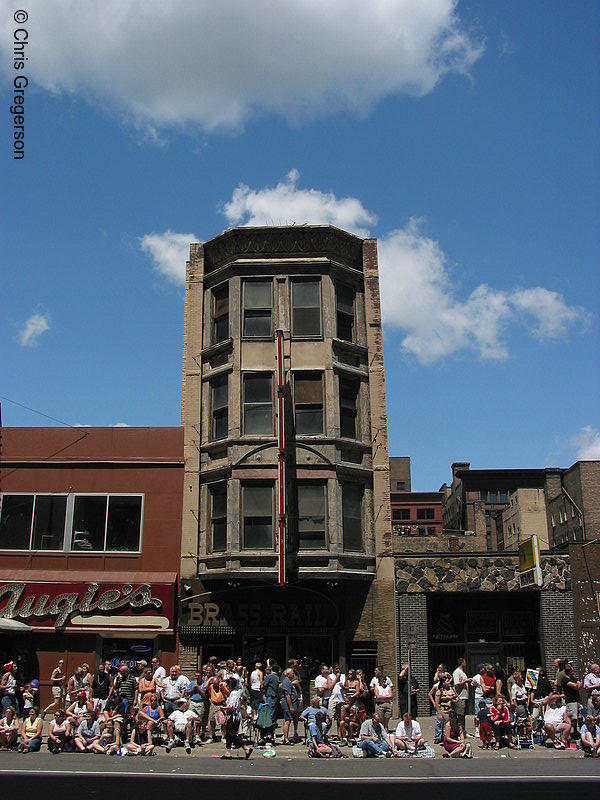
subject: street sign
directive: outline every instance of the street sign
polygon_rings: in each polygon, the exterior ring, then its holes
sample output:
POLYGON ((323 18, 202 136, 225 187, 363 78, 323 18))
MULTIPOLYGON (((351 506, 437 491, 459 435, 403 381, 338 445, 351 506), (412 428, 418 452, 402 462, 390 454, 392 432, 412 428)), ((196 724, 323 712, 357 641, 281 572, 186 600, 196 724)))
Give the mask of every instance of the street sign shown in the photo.
POLYGON ((542 586, 543 580, 540 559, 540 554, 538 537, 534 535, 519 544, 519 577, 521 589, 532 586, 542 586))
POLYGON ((417 640, 417 628, 416 624, 410 623, 406 625, 406 639, 407 645, 409 650, 414 650, 416 646, 417 640))

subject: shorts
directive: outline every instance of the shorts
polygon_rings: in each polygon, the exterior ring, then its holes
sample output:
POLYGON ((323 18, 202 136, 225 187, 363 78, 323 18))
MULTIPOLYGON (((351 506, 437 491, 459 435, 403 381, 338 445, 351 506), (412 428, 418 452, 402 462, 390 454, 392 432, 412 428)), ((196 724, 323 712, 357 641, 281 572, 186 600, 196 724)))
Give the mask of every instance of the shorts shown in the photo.
POLYGON ((222 705, 217 705, 211 702, 208 714, 208 723, 210 724, 213 720, 219 724, 216 719, 217 715, 219 711, 223 714, 224 713, 222 705))
POLYGON ((454 709, 458 717, 464 716, 466 712, 466 700, 459 700, 455 703, 454 709))
POLYGON ((578 719, 579 711, 578 707, 580 705, 576 702, 570 702, 565 705, 567 713, 570 719, 575 721, 578 719))
POLYGON ((52 696, 55 700, 59 700, 62 698, 63 694, 63 690, 61 686, 52 686, 51 688, 52 696))
POLYGON ((375 710, 381 717, 385 716, 386 717, 390 717, 392 713, 392 705, 391 701, 383 701, 375 703, 375 710))
POLYGON ((341 716, 341 712, 344 706, 344 703, 340 701, 331 701, 330 699, 329 708, 330 714, 332 719, 340 720, 341 716))
POLYGON ((293 708, 293 711, 290 711, 288 704, 282 702, 281 706, 282 708, 283 717, 284 721, 291 721, 294 719, 294 715, 297 715, 297 710, 293 708))

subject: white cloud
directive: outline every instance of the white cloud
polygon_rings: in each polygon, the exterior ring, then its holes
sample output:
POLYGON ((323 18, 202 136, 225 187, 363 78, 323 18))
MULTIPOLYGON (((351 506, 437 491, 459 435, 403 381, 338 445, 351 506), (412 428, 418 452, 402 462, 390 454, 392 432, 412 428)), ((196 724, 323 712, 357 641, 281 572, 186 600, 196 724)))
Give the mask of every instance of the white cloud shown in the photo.
MULTIPOLYGON (((259 0, 253 3, 242 0, 104 0, 99 4, 78 0, 29 0, 27 27, 32 48, 26 74, 48 91, 83 96, 137 124, 154 125, 195 123, 208 130, 223 127, 238 127, 257 113, 276 113, 294 121, 348 110, 363 115, 382 98, 401 92, 419 96, 429 93, 449 73, 466 75, 483 52, 483 40, 466 29, 457 13, 458 0, 327 0, 259 0)), ((4 73, 12 71, 13 3, 0 0, 4 73)))
POLYGON ((186 260, 188 260, 190 243, 199 240, 193 233, 175 233, 169 230, 160 234, 154 233, 146 235, 140 238, 140 249, 152 259, 155 271, 177 285, 183 285, 185 281, 186 260))
POLYGON ((589 321, 589 315, 581 308, 570 307, 566 305, 563 296, 555 292, 539 287, 530 289, 518 290, 513 293, 512 302, 516 309, 531 314, 537 323, 531 328, 531 332, 540 339, 555 338, 565 332, 568 326, 579 321, 585 324, 589 321))
POLYGON ((38 342, 39 337, 50 329, 48 314, 33 314, 27 320, 24 327, 18 334, 17 339, 20 345, 25 346, 35 346, 38 342))
POLYGON ((576 460, 600 460, 600 432, 589 425, 581 429, 579 433, 571 439, 571 444, 577 448, 576 460))
MULTIPOLYGON (((402 331, 402 351, 426 365, 465 350, 473 351, 486 360, 505 360, 509 354, 505 336, 508 326, 524 325, 535 338, 550 339, 562 335, 571 324, 587 322, 589 316, 584 309, 567 305, 561 295, 541 287, 510 289, 497 289, 483 283, 473 288, 465 299, 460 298, 445 254, 437 242, 420 231, 421 220, 411 219, 407 225, 379 238, 378 244, 383 325, 402 331)), ((364 237, 370 236, 369 226, 376 224, 377 217, 356 198, 348 197, 339 199, 332 193, 298 187, 299 173, 294 169, 274 187, 254 189, 242 184, 234 190, 231 199, 220 206, 230 225, 254 226, 258 225, 331 224, 364 237)), ((169 231, 143 237, 141 247, 154 261, 156 270, 179 284, 183 284, 189 243, 198 240, 193 234, 178 234, 169 231)))
POLYGON ((221 209, 230 224, 249 226, 302 224, 330 224, 341 228, 362 237, 368 236, 368 228, 363 226, 376 224, 376 216, 364 208, 360 201, 354 198, 337 199, 333 193, 326 193, 313 189, 300 189, 296 186, 299 179, 299 172, 293 168, 283 181, 279 182, 275 187, 253 190, 242 184, 235 189, 229 202, 222 204, 221 209))

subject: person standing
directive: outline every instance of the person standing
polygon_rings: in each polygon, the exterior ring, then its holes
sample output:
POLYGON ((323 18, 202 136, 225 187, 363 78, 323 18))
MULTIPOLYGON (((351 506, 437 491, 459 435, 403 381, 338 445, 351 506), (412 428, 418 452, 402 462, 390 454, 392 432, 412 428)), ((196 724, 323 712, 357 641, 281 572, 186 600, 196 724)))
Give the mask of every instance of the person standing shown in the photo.
POLYGON ((263 681, 262 662, 256 662, 253 670, 250 675, 250 694, 252 711, 256 713, 260 704, 264 702, 263 687, 263 681))
POLYGON ((294 729, 297 730, 298 718, 298 696, 297 691, 293 683, 294 673, 293 669, 289 668, 285 671, 281 686, 281 690, 282 694, 281 703, 283 714, 283 745, 292 745, 292 743, 289 738, 290 721, 294 723, 294 729))
POLYGON ((456 712, 458 719, 464 730, 467 737, 469 735, 466 730, 466 714, 469 697, 469 691, 471 680, 467 675, 465 671, 466 667, 466 661, 464 657, 459 659, 456 669, 454 670, 453 677, 454 688, 458 696, 454 709, 456 712))
POLYGON ((4 664, 4 673, 0 682, 0 692, 2 696, 1 702, 2 716, 6 715, 6 710, 11 706, 15 709, 16 715, 19 716, 19 705, 16 693, 17 687, 16 677, 17 671, 17 665, 16 661, 10 661, 4 664))
POLYGON ((53 670, 50 677, 51 689, 53 700, 41 713, 42 720, 49 711, 64 710, 65 683, 66 679, 64 671, 64 660, 59 658, 57 665, 53 670))
POLYGON ((91 694, 94 710, 97 712, 103 710, 111 690, 112 682, 110 674, 107 674, 105 664, 101 661, 98 666, 91 685, 91 694))

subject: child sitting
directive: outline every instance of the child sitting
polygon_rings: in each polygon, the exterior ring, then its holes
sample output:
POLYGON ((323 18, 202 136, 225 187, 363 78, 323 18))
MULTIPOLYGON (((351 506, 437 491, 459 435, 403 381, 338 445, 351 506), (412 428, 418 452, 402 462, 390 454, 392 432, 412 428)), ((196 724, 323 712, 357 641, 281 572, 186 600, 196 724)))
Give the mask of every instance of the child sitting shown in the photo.
POLYGON ((493 746, 493 738, 488 707, 484 700, 479 702, 479 708, 476 717, 479 730, 479 734, 482 749, 491 749, 493 746))

